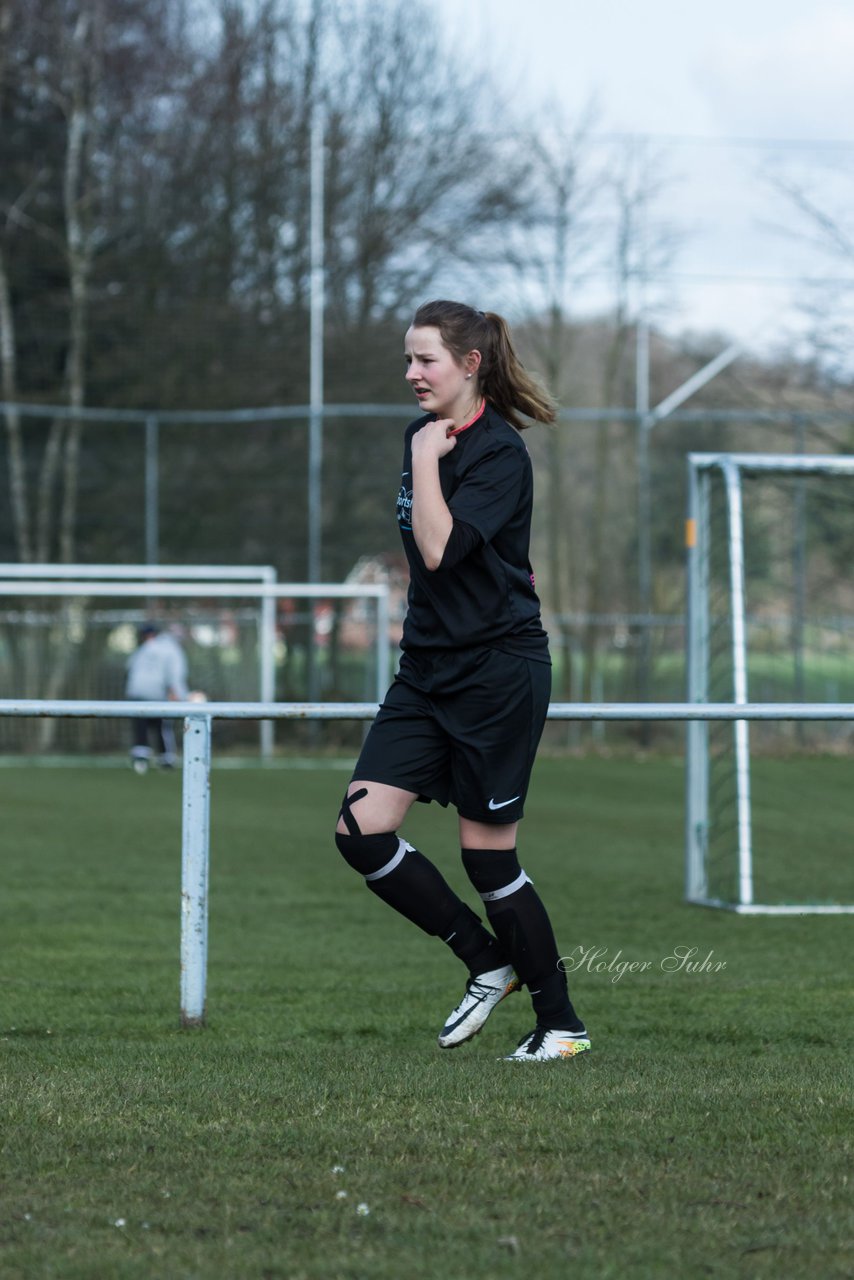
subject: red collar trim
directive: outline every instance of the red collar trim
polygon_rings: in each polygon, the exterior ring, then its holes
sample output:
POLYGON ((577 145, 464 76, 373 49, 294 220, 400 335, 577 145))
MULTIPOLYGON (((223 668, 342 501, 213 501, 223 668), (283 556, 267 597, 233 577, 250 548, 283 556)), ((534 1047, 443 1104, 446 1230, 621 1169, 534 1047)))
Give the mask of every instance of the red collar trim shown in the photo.
POLYGON ((486 402, 484 398, 483 403, 475 415, 461 426, 448 430, 447 437, 457 435, 466 430, 473 425, 484 415, 486 408, 486 402))

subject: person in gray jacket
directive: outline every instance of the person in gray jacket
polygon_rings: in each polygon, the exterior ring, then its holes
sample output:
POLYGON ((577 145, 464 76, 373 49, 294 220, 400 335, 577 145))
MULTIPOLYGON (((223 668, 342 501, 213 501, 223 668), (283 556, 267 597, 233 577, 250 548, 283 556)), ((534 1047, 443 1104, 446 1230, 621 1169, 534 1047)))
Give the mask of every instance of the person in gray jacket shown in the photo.
MULTIPOLYGON (((180 643, 171 632, 161 630, 155 623, 146 623, 138 630, 139 645, 127 662, 126 698, 135 701, 187 700, 188 695, 186 655, 180 643)), ((157 752, 156 759, 162 768, 174 768, 177 760, 176 744, 173 721, 158 717, 137 717, 132 720, 133 742, 131 750, 131 765, 137 773, 144 774, 155 756, 149 739, 153 733, 157 752)))

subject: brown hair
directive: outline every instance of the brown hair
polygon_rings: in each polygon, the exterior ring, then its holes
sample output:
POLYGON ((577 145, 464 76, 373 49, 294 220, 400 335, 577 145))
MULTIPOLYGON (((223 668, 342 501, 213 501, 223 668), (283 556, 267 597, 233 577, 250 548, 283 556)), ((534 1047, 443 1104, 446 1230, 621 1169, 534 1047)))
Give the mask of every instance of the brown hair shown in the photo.
POLYGON ((551 423, 556 420, 556 406, 549 393, 528 374, 515 352, 507 322, 497 313, 479 311, 465 304, 442 300, 424 303, 415 313, 412 326, 437 328, 444 345, 461 365, 469 351, 478 350, 481 354, 481 364, 478 372, 479 386, 485 398, 512 425, 520 431, 530 426, 520 415, 538 422, 551 423))

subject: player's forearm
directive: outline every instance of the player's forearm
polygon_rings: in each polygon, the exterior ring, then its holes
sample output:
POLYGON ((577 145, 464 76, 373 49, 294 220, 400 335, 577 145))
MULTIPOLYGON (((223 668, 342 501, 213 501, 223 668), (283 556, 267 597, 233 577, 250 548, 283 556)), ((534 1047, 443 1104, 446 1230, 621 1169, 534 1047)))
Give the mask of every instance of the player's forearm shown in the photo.
POLYGON ((414 539, 428 570, 436 570, 440 565, 453 525, 453 518, 443 496, 439 479, 438 460, 430 456, 419 459, 413 458, 413 483, 412 526, 414 539))

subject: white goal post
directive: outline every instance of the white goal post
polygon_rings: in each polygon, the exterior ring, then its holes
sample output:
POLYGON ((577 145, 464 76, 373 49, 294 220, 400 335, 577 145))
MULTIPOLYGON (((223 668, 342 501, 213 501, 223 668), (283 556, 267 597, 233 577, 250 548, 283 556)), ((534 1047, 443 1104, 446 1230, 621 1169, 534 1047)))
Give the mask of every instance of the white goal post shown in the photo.
MULTIPOLYGON (((191 565, 136 564, 32 563, 0 562, 0 596, 4 582, 28 580, 42 582, 147 582, 151 593, 159 583, 200 583, 207 582, 276 584, 277 570, 271 565, 191 565)), ((275 697, 275 598, 264 595, 259 603, 259 697, 261 701, 273 701, 275 697)), ((261 757, 270 758, 274 746, 274 727, 272 721, 261 721, 259 727, 261 757)))
MULTIPOLYGON (((747 710, 750 703, 749 675, 751 655, 745 561, 753 552, 745 534, 745 479, 785 477, 796 502, 785 513, 794 569, 789 568, 789 587, 793 580, 803 595, 809 576, 802 555, 806 524, 802 508, 803 490, 793 477, 842 477, 851 483, 849 506, 854 513, 854 456, 718 453, 689 454, 686 532, 687 570, 687 697, 690 704, 730 702, 747 710)), ((711 747, 709 720, 694 719, 687 724, 685 894, 688 902, 750 914, 854 913, 854 905, 831 901, 762 901, 756 885, 756 853, 766 866, 774 851, 755 850, 750 729, 748 716, 721 727, 724 735, 711 747)), ((789 636, 798 635, 796 611, 784 620, 789 636)))
MULTIPOLYGON (((163 567, 159 566, 65 566, 84 571, 74 579, 61 573, 63 566, 38 566, 39 572, 30 576, 22 571, 37 568, 31 565, 0 566, 0 597, 30 598, 113 599, 205 599, 258 601, 259 608, 259 703, 275 702, 276 601, 282 599, 334 600, 364 600, 373 603, 375 619, 374 668, 373 681, 378 703, 384 697, 390 677, 389 625, 390 621, 389 589, 387 584, 276 583, 274 570, 268 567, 237 567, 229 570, 222 566, 163 567)), ((267 757, 273 752, 273 721, 261 720, 261 755, 267 757)))

